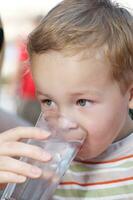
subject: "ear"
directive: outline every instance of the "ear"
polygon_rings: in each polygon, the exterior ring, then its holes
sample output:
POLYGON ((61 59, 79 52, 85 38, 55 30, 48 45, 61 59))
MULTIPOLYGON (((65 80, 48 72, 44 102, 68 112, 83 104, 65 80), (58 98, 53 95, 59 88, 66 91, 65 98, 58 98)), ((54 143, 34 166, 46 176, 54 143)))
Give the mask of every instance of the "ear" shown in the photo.
POLYGON ((129 109, 133 109, 133 85, 132 85, 129 90, 129 109))

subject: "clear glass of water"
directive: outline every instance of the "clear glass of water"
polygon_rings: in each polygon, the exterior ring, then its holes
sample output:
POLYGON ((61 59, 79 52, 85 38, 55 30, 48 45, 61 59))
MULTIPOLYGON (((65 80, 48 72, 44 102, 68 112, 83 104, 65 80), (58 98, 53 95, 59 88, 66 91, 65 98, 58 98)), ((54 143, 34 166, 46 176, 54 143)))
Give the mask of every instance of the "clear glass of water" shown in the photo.
POLYGON ((52 159, 49 162, 45 163, 33 160, 34 159, 28 158, 21 158, 23 161, 39 167, 43 170, 42 176, 37 179, 35 179, 27 178, 26 182, 25 182, 21 184, 8 184, 8 185, 5 190, 1 199, 2 200, 47 200, 52 196, 58 185, 62 177, 66 171, 69 167, 71 162, 74 158, 81 147, 85 138, 85 136, 81 135, 74 136, 73 139, 70 137, 70 133, 68 137, 67 136, 67 132, 63 131, 59 129, 55 130, 49 126, 47 122, 44 118, 43 114, 41 114, 37 122, 36 126, 48 131, 52 132, 51 137, 50 137, 46 140, 40 141, 32 140, 28 140, 28 143, 33 144, 39 146, 50 153, 52 155, 52 159))

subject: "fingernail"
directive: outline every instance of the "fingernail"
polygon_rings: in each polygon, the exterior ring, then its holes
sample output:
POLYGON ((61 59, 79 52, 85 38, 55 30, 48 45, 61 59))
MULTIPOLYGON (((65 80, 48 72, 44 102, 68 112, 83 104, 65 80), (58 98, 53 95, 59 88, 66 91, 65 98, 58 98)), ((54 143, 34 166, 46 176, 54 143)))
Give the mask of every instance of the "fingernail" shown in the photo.
POLYGON ((43 136, 45 137, 49 137, 51 134, 52 133, 42 130, 41 131, 43 136))
POLYGON ((21 182, 25 182, 26 181, 26 177, 20 176, 18 176, 18 180, 21 184, 21 182))
POLYGON ((44 161, 49 161, 51 159, 51 155, 49 153, 43 152, 42 157, 44 161))
POLYGON ((33 167, 32 166, 31 171, 30 173, 36 177, 37 176, 41 175, 41 171, 42 173, 41 169, 40 169, 37 167, 33 167))

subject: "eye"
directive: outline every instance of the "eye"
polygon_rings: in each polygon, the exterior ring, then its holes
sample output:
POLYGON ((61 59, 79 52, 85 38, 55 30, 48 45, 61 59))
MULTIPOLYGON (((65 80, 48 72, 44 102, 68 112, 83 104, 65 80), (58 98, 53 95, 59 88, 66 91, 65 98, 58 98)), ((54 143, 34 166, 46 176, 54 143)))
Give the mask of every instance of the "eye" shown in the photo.
POLYGON ((54 102, 52 100, 48 99, 43 99, 45 100, 41 100, 41 104, 42 102, 43 106, 48 107, 50 107, 54 105, 54 102))
POLYGON ((84 107, 91 103, 92 103, 92 101, 85 99, 80 99, 75 103, 78 105, 82 107, 84 107))
POLYGON ((50 99, 42 99, 41 101, 40 99, 41 105, 41 109, 43 113, 44 113, 47 120, 50 120, 52 118, 56 118, 58 115, 58 105, 55 103, 57 102, 55 102, 50 99))

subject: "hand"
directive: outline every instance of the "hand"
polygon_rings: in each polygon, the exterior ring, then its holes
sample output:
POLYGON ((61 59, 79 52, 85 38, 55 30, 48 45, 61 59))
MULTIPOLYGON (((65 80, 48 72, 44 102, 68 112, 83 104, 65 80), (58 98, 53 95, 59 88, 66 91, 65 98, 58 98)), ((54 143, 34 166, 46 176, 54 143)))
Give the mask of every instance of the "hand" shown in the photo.
POLYGON ((0 183, 21 183, 25 181, 27 177, 33 178, 37 178, 41 176, 42 172, 39 168, 26 163, 16 159, 14 158, 22 156, 45 162, 49 161, 51 158, 51 156, 41 148, 33 145, 24 143, 19 140, 22 139, 32 139, 43 140, 48 138, 50 134, 48 132, 40 130, 39 128, 25 127, 21 127, 13 129, 7 131, 0 134, 0 183))

